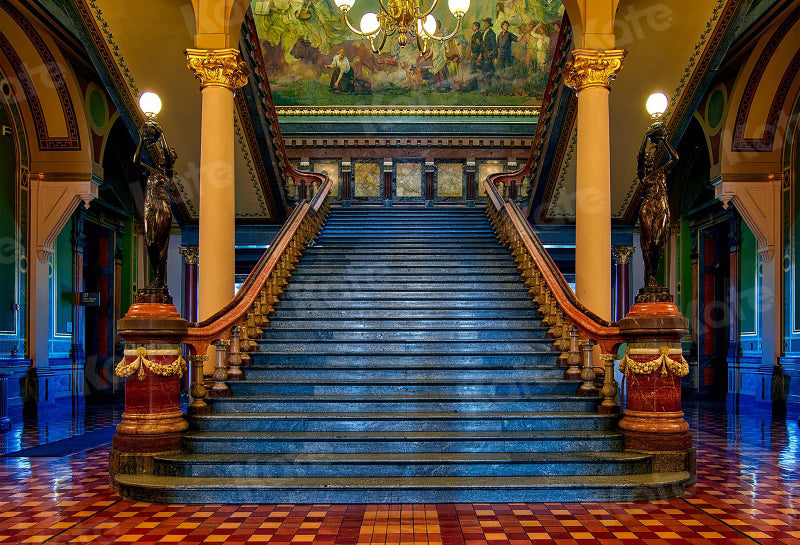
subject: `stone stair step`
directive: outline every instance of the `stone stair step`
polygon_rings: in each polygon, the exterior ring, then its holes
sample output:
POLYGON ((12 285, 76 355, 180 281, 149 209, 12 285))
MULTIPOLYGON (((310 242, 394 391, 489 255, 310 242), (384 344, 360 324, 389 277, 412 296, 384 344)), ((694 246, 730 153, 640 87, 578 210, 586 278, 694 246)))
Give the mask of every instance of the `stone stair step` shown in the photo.
POLYGON ((501 354, 493 353, 470 355, 448 353, 435 355, 427 354, 410 355, 406 354, 364 354, 355 359, 349 355, 292 354, 275 351, 267 352, 253 352, 249 354, 254 366, 246 368, 248 373, 256 371, 263 365, 303 366, 307 368, 311 365, 326 366, 333 368, 351 368, 374 369, 381 368, 401 370, 406 369, 418 369, 432 371, 436 369, 463 369, 466 373, 470 368, 492 371, 500 367, 512 369, 534 369, 564 372, 556 367, 557 353, 549 351, 530 352, 522 359, 519 354, 501 354))
POLYGON ((384 318, 377 319, 331 320, 292 320, 284 318, 272 318, 268 330, 274 331, 283 330, 337 331, 374 331, 388 330, 417 331, 460 330, 469 331, 537 331, 545 329, 539 320, 513 319, 505 320, 483 319, 427 319, 405 318, 388 319, 384 318))
POLYGON ((456 453, 388 453, 208 454, 170 454, 157 456, 154 461, 154 474, 166 476, 213 477, 225 471, 230 477, 285 478, 312 477, 367 477, 469 477, 597 475, 632 475, 650 472, 652 465, 650 456, 629 452, 560 452, 556 453, 514 452, 456 453))
POLYGON ((318 395, 367 396, 428 395, 451 396, 474 395, 510 395, 547 394, 570 395, 576 392, 582 382, 559 379, 541 379, 533 383, 469 380, 446 380, 426 379, 420 377, 417 381, 395 380, 373 380, 321 379, 314 381, 294 381, 257 379, 229 382, 229 386, 234 396, 279 395, 318 395))
MULTIPOLYGON (((352 379, 371 380, 381 380, 394 378, 408 380, 417 380, 424 378, 435 380, 455 380, 460 379, 516 381, 522 383, 534 382, 543 379, 558 379, 563 377, 564 373, 563 369, 552 367, 552 356, 549 364, 536 367, 532 365, 515 367, 505 365, 454 367, 437 368, 433 367, 387 366, 379 366, 366 363, 348 366, 347 362, 336 365, 326 362, 316 364, 303 361, 284 360, 274 365, 258 365, 245 368, 247 378, 257 380, 262 379, 291 381, 321 379, 319 380, 335 379, 345 376, 352 379)), ((349 356, 344 360, 353 360, 349 356)))
POLYGON ((117 475, 115 480, 122 496, 133 500, 169 503, 284 503, 291 497, 293 503, 403 503, 422 502, 431 503, 454 502, 587 502, 652 501, 671 498, 681 494, 684 486, 691 478, 688 472, 652 473, 623 476, 581 476, 463 477, 421 477, 417 478, 389 477, 374 478, 352 477, 291 478, 169 477, 145 474, 135 475, 117 475))
POLYGON ((384 318, 389 320, 408 319, 430 320, 437 319, 470 320, 518 320, 523 319, 538 320, 538 315, 531 304, 526 307, 519 305, 515 308, 509 308, 498 305, 491 306, 485 305, 481 308, 475 305, 471 308, 451 308, 445 309, 415 308, 409 309, 383 308, 377 305, 371 309, 367 308, 353 308, 345 309, 322 307, 318 306, 314 309, 309 309, 299 305, 278 305, 278 314, 273 317, 274 321, 283 320, 304 320, 313 319, 346 321, 351 320, 370 320, 384 318))
POLYGON ((458 431, 467 432, 480 430, 491 431, 595 430, 611 431, 619 416, 577 412, 536 412, 514 411, 510 412, 407 412, 349 413, 345 412, 299 413, 234 413, 198 415, 192 419, 192 430, 213 432, 228 431, 234 432, 283 431, 322 432, 337 431, 458 431))
POLYGON ((477 431, 468 432, 431 431, 417 432, 374 432, 370 431, 321 433, 317 432, 205 432, 191 431, 184 434, 182 440, 184 451, 192 453, 282 453, 315 452, 319 453, 450 452, 565 452, 592 451, 621 451, 624 443, 622 435, 616 432, 591 430, 521 431, 477 431))
POLYGON ((305 299, 283 300, 277 308, 280 317, 284 310, 321 310, 338 309, 341 313, 348 310, 371 309, 378 309, 384 311, 377 315, 393 314, 393 311, 418 310, 427 315, 431 315, 430 311, 464 310, 469 312, 483 310, 504 311, 505 316, 510 316, 513 310, 529 310, 528 316, 535 316, 533 303, 528 299, 522 296, 501 298, 464 300, 458 301, 432 298, 415 300, 394 299, 366 300, 325 300, 305 299))
POLYGON ((294 342, 288 343, 283 340, 262 339, 257 342, 260 351, 271 353, 298 354, 326 354, 351 355, 372 354, 376 355, 413 354, 441 355, 452 354, 483 354, 498 352, 524 354, 532 352, 545 352, 550 350, 553 342, 536 340, 514 341, 476 340, 467 342, 453 341, 424 342, 420 341, 408 342, 397 342, 363 341, 351 342, 314 339, 312 343, 294 342))
POLYGON ((537 395, 502 395, 482 396, 474 395, 448 396, 416 395, 394 396, 290 396, 268 395, 209 398, 207 402, 215 412, 320 412, 324 411, 345 412, 399 412, 420 411, 431 412, 454 411, 466 411, 470 412, 483 411, 495 412, 502 411, 551 411, 555 412, 594 411, 600 399, 599 397, 580 397, 573 395, 537 395))
POLYGON ((264 338, 272 340, 291 340, 304 339, 350 341, 366 341, 370 342, 381 341, 401 342, 432 341, 445 341, 502 340, 524 340, 534 338, 541 338, 541 330, 536 328, 518 329, 485 329, 481 330, 453 329, 405 330, 406 329, 383 330, 356 328, 345 330, 331 330, 307 328, 299 329, 284 329, 271 327, 265 330, 264 338))

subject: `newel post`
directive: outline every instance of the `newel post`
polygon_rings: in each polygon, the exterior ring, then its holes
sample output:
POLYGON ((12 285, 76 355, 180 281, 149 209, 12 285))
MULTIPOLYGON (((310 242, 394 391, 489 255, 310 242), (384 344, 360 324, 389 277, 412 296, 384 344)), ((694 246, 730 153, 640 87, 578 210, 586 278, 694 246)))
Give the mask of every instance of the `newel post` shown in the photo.
POLYGON ((694 474, 694 453, 691 434, 681 408, 681 378, 688 373, 688 365, 682 355, 680 340, 687 331, 688 322, 672 301, 656 302, 637 302, 623 319, 619 321, 620 331, 627 344, 626 352, 620 363, 620 370, 625 376, 626 383, 625 394, 626 404, 619 426, 625 437, 626 449, 646 452, 653 455, 654 472, 687 470, 694 474))
POLYGON ((181 382, 187 367, 181 351, 181 344, 187 333, 188 322, 180 316, 174 305, 167 303, 136 302, 118 323, 119 333, 125 342, 124 359, 116 365, 115 374, 125 378, 125 409, 113 440, 109 460, 109 466, 112 486, 116 473, 152 473, 152 460, 155 454, 180 451, 181 436, 189 426, 180 407, 181 382))

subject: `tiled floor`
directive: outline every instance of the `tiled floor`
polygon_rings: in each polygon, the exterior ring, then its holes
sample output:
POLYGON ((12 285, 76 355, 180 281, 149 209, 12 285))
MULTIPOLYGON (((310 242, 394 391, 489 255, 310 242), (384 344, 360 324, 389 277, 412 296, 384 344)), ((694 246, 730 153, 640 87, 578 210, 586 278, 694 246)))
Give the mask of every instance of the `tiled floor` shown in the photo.
MULTIPOLYGON (((773 420, 769 414, 727 414, 724 407, 690 404, 686 407, 698 450, 698 483, 681 499, 643 503, 601 504, 555 504, 327 505, 240 505, 156 505, 122 500, 108 488, 106 470, 108 446, 60 459, 34 458, 0 459, 0 544, 43 543, 267 543, 345 545, 372 544, 512 545, 535 544, 581 545, 674 544, 800 544, 800 436, 796 417, 773 420)), ((93 418, 116 418, 115 413, 101 410, 93 418)))

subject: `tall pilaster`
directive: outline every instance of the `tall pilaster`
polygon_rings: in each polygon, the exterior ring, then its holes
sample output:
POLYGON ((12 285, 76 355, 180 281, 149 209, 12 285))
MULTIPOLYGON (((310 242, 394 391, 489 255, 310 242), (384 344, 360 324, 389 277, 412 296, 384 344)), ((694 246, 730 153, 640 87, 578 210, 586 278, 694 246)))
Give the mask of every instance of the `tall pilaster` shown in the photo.
POLYGON ((612 250, 613 259, 615 267, 615 289, 616 297, 613 320, 617 321, 621 320, 625 315, 630 307, 630 275, 629 268, 631 256, 634 254, 635 247, 631 246, 614 246, 612 250))
POLYGON ((188 66, 201 82, 202 106, 199 223, 199 252, 205 256, 199 270, 199 316, 201 320, 209 317, 218 311, 230 301, 234 293, 235 245, 234 154, 234 90, 247 82, 247 69, 240 59, 238 49, 186 49, 188 66))
POLYGON ((581 302, 602 318, 611 320, 611 237, 609 97, 610 85, 620 68, 626 52, 622 50, 575 49, 563 75, 566 84, 576 90, 578 99, 577 132, 576 233, 576 294, 581 302))

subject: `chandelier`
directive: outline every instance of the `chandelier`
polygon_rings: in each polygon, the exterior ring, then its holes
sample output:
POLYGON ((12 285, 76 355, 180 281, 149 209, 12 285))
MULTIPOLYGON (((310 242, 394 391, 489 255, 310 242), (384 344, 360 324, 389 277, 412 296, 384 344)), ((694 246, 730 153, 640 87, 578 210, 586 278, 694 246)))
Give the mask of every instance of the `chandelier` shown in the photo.
POLYGON ((470 0, 448 0, 448 7, 453 16, 457 19, 456 28, 449 34, 442 36, 436 36, 437 22, 432 13, 439 1, 434 0, 429 8, 425 9, 422 4, 423 0, 386 0, 380 0, 381 13, 367 12, 361 17, 359 29, 355 28, 346 14, 353 6, 356 0, 333 0, 337 7, 341 9, 343 18, 350 30, 360 36, 368 38, 373 51, 379 53, 390 36, 397 35, 397 41, 400 46, 405 46, 411 38, 415 39, 418 47, 423 54, 427 52, 429 40, 445 41, 453 38, 460 29, 462 20, 470 4, 470 0))

